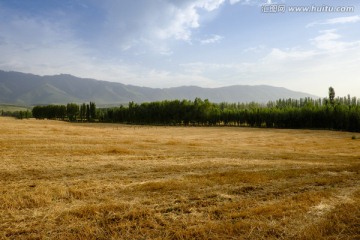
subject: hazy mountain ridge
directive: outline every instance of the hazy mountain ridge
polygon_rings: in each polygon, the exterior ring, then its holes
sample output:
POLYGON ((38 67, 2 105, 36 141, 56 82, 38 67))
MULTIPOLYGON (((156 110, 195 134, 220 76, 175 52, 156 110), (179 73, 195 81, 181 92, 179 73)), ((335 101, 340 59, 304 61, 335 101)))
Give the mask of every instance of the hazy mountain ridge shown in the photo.
POLYGON ((213 102, 265 102, 282 98, 292 98, 297 99, 307 97, 317 97, 310 94, 292 91, 285 88, 262 85, 255 86, 239 85, 216 88, 204 88, 193 86, 185 86, 169 88, 156 88, 142 87, 98 80, 86 78, 79 78, 68 74, 64 74, 49 76, 41 76, 18 72, 8 72, 0 70, 0 102, 3 103, 27 105, 46 104, 64 104, 70 102, 74 102, 79 103, 93 101, 100 105, 127 103, 131 101, 138 102, 144 102, 164 100, 183 99, 193 100, 197 97, 204 99, 208 99, 213 102))

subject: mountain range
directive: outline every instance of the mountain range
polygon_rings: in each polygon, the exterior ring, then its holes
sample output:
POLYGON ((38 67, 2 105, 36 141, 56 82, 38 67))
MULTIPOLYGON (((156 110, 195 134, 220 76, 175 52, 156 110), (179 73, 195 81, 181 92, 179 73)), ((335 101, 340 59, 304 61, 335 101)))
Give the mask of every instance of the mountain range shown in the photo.
POLYGON ((204 99, 208 99, 212 102, 267 102, 271 100, 283 99, 291 98, 296 99, 308 97, 317 97, 306 93, 293 91, 285 88, 262 85, 253 86, 243 85, 238 85, 216 88, 205 88, 194 86, 186 86, 167 88, 155 88, 126 85, 121 83, 111 82, 85 78, 80 78, 67 74, 44 76, 18 72, 0 70, 0 103, 24 105, 29 106, 41 104, 65 104, 70 102, 79 103, 93 101, 99 106, 124 104, 133 101, 138 103, 163 100, 186 99, 193 100, 197 97, 204 99))

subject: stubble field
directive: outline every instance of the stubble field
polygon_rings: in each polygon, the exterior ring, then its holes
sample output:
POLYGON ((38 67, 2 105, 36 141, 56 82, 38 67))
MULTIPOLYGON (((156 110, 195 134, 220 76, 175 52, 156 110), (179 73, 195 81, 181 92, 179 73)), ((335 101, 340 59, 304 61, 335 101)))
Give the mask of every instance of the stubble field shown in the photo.
POLYGON ((75 124, 57 121, 37 120, 18 120, 0 117, 0 239, 291 239, 360 239, 360 140, 352 139, 353 133, 325 131, 258 129, 226 127, 158 127, 105 124, 75 124))

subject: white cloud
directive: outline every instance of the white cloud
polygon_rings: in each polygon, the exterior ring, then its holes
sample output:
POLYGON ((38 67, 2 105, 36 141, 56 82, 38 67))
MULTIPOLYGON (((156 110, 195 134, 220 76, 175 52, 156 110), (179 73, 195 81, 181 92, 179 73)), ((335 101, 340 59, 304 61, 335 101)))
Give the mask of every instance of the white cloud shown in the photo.
POLYGON ((320 31, 321 35, 318 36, 313 39, 311 39, 311 41, 317 48, 325 50, 333 51, 337 50, 341 50, 342 46, 341 47, 342 44, 336 41, 342 37, 338 34, 337 34, 335 29, 331 29, 331 30, 320 31))
POLYGON ((153 39, 158 39, 162 40, 167 39, 172 39, 189 41, 191 38, 192 30, 200 27, 200 17, 199 10, 213 11, 221 6, 225 0, 198 0, 194 1, 186 0, 180 2, 176 1, 170 1, 160 0, 155 3, 151 1, 144 1, 132 10, 132 15, 131 19, 137 19, 129 22, 129 13, 124 12, 126 8, 124 7, 125 3, 122 1, 111 1, 105 5, 109 13, 108 22, 111 31, 118 29, 122 35, 125 31, 129 34, 138 37, 153 39))
POLYGON ((333 18, 322 21, 316 21, 311 23, 306 26, 308 27, 312 27, 318 25, 331 25, 338 24, 355 23, 360 22, 360 15, 357 15, 353 16, 345 17, 333 18))
POLYGON ((342 36, 338 34, 336 29, 332 29, 328 30, 320 31, 320 35, 311 40, 312 44, 317 47, 317 48, 331 53, 335 52, 344 51, 352 48, 356 48, 360 46, 360 41, 347 42, 341 41, 340 42, 341 37, 342 36))
POLYGON ((347 23, 355 23, 360 21, 360 16, 358 15, 354 16, 348 17, 344 17, 329 19, 325 22, 328 24, 337 24, 342 23, 340 24, 347 23))
POLYGON ((263 44, 253 47, 249 47, 244 49, 243 52, 246 53, 250 52, 254 53, 258 53, 265 50, 266 49, 265 45, 261 45, 263 44))
POLYGON ((166 39, 173 38, 177 40, 183 40, 187 41, 191 40, 191 33, 192 29, 198 28, 200 26, 199 21, 199 15, 194 7, 190 6, 184 9, 180 9, 173 6, 169 6, 168 11, 171 16, 168 19, 168 24, 165 26, 155 26, 155 31, 159 39, 166 39))
POLYGON ((225 1, 226 0, 199 0, 194 2, 194 6, 205 9, 208 11, 212 11, 220 7, 225 1))
POLYGON ((204 45, 205 44, 211 44, 220 42, 224 37, 223 37, 219 35, 214 35, 211 37, 206 39, 200 40, 200 43, 204 45))
POLYGON ((175 5, 170 5, 166 11, 169 15, 168 23, 167 26, 158 26, 158 28, 159 37, 163 39, 174 38, 179 40, 191 41, 191 31, 201 26, 199 22, 200 16, 198 10, 201 9, 208 11, 213 11, 218 8, 223 4, 225 0, 198 0, 196 1, 190 1, 182 7, 179 7, 175 5))
POLYGON ((316 54, 314 51, 308 50, 299 50, 295 48, 296 49, 288 49, 282 50, 277 48, 273 48, 270 53, 269 53, 265 59, 271 60, 270 61, 270 62, 274 60, 274 59, 279 60, 290 60, 295 61, 300 60, 302 61, 308 59, 312 57, 316 54))
POLYGON ((270 4, 275 3, 271 0, 229 0, 229 3, 232 5, 239 3, 241 4, 248 5, 256 5, 256 6, 264 4, 270 4))

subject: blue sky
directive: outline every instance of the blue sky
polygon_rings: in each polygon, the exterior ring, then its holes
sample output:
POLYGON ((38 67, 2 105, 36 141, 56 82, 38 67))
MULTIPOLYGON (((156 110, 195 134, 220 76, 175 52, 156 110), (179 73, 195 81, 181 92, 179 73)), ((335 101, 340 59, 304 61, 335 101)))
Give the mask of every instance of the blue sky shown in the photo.
POLYGON ((205 87, 214 87, 234 85, 258 85, 263 84, 283 87, 326 97, 328 87, 333 86, 338 96, 350 95, 360 97, 360 4, 358 0, 341 1, 305 0, 159 0, 0 0, 0 69, 46 75, 67 73, 80 77, 86 77, 135 85, 161 88, 186 85, 195 85, 205 87), (290 12, 292 6, 305 7, 313 7, 313 12, 290 12), (285 7, 282 12, 269 13, 269 7, 285 7), (331 12, 323 7, 330 7, 335 10, 331 12), (335 9, 338 7, 350 7, 350 9, 335 9))

